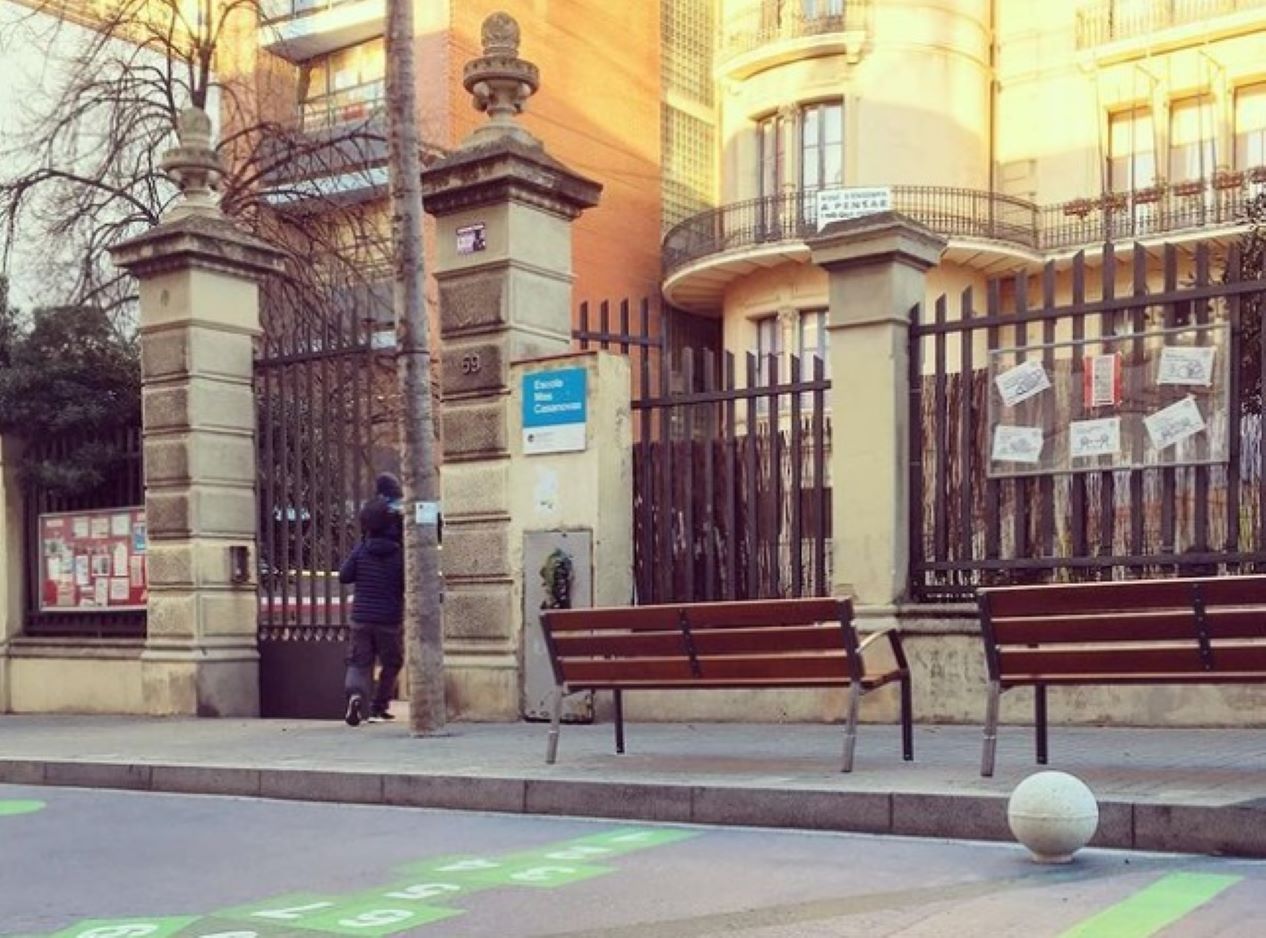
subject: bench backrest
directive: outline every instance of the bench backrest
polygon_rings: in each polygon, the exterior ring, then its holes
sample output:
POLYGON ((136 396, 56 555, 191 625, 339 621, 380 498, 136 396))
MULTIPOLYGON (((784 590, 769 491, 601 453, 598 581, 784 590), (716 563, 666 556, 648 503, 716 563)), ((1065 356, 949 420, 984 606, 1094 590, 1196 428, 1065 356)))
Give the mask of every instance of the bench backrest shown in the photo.
POLYGON ((655 686, 659 687, 828 685, 846 683, 861 676, 850 600, 829 598, 711 603, 544 611, 540 616, 557 683, 578 687, 655 686))
POLYGON ((977 591, 991 679, 1029 679, 1042 675, 1070 681, 1092 677, 1144 681, 1151 677, 1218 675, 1231 679, 1266 674, 1266 576, 1228 576, 1215 578, 1148 580, 983 589, 977 591))

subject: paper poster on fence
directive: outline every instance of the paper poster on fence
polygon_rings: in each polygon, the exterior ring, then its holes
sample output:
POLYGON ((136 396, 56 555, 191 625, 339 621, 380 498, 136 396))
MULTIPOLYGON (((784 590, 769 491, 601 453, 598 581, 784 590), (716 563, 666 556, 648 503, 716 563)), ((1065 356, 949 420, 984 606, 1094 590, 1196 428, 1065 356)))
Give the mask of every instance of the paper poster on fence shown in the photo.
POLYGON ((995 382, 1004 404, 1010 407, 1029 399, 1052 387, 1043 366, 1037 361, 1031 360, 1022 363, 998 375, 995 382))
POLYGON ((1115 456, 1121 452, 1121 419, 1117 417, 1090 420, 1072 421, 1069 425, 1069 454, 1071 459, 1093 458, 1104 456, 1115 456))
POLYGON ((1158 385, 1178 385, 1208 387, 1212 385, 1214 361, 1216 350, 1213 346, 1167 346, 1162 349, 1159 366, 1158 385))
POLYGON ((1194 398, 1189 396, 1144 418, 1144 423, 1154 448, 1158 450, 1164 449, 1204 431, 1206 425, 1194 398))
POLYGON ((1002 425, 995 427, 992 451, 992 461, 999 462, 1034 464, 1040 462, 1044 441, 1042 428, 1002 425))

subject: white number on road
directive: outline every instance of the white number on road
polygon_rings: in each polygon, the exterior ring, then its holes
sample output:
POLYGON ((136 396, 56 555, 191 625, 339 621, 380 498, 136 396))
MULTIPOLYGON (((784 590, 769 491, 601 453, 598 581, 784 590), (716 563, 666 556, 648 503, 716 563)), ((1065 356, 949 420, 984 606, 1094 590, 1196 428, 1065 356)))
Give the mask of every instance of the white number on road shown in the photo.
POLYGON ((424 900, 447 893, 460 892, 462 888, 458 885, 445 883, 423 883, 409 886, 386 894, 387 899, 424 900))
POLYGON ((409 920, 415 913, 409 910, 393 909, 381 909, 362 913, 353 918, 343 919, 338 922, 341 927, 356 928, 370 928, 397 924, 409 920))

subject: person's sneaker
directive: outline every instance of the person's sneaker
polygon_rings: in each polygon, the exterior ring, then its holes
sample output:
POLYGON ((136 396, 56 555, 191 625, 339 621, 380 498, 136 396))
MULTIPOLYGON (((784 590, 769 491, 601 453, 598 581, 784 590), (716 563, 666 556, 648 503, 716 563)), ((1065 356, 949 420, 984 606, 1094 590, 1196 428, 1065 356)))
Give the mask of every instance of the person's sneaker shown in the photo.
POLYGON ((350 726, 358 726, 362 720, 363 697, 358 694, 353 694, 348 701, 345 717, 345 722, 350 726))
POLYGON ((395 716, 386 709, 374 707, 369 718, 370 723, 383 722, 395 721, 395 716))

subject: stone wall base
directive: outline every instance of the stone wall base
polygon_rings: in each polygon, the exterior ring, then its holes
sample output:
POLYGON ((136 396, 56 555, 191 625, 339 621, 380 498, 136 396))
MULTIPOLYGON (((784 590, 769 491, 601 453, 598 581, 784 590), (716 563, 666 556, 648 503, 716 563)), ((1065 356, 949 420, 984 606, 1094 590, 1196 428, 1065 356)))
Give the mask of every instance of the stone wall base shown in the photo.
POLYGON ((76 640, 37 640, 18 638, 8 646, 8 709, 14 713, 116 714, 137 715, 148 713, 142 691, 142 639, 94 642, 88 647, 76 640))
POLYGON ((446 672, 446 703, 450 719, 480 722, 497 722, 516 721, 520 718, 521 690, 517 664, 507 666, 497 662, 464 663, 459 660, 448 659, 445 664, 446 672))

